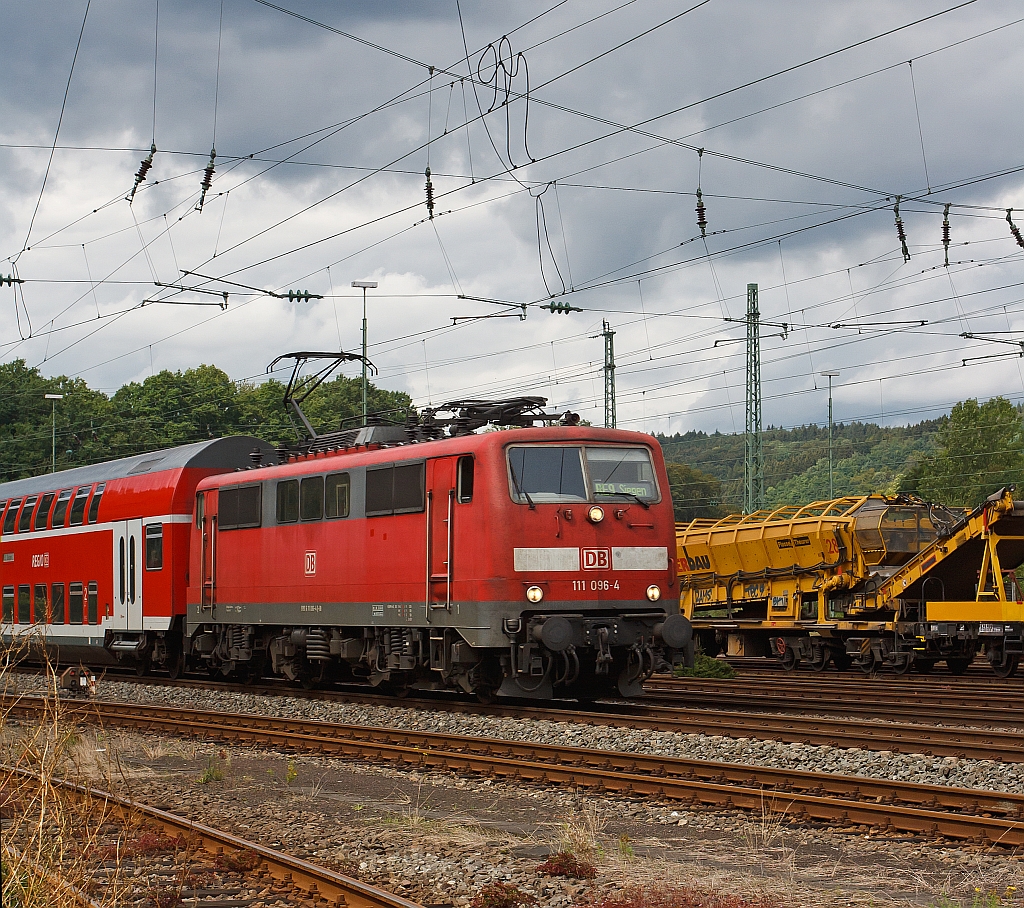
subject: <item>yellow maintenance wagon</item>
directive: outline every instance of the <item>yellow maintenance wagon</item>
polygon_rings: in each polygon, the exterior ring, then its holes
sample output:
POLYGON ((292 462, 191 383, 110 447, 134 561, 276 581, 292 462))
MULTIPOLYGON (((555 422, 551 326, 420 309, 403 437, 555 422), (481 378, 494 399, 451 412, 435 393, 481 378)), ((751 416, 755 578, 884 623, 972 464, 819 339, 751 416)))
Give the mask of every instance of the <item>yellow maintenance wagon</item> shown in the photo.
POLYGON ((1024 502, 1014 502, 1011 489, 1003 489, 969 514, 908 496, 867 495, 677 525, 677 549, 682 608, 707 653, 776 656, 789 669, 806 660, 819 671, 831 662, 839 669, 854 664, 868 672, 880 667, 928 671, 941 659, 955 673, 963 672, 980 649, 985 652, 997 674, 1012 675, 1020 658, 1024 614, 1013 570, 1024 561, 1024 502))

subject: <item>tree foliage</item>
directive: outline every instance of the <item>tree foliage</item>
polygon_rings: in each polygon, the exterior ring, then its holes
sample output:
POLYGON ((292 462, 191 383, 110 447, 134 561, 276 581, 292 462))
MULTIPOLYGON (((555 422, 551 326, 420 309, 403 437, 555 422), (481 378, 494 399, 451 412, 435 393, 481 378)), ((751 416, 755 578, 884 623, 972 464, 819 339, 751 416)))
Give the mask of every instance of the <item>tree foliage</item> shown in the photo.
POLYGON ((969 399, 957 404, 938 430, 938 450, 931 456, 925 457, 909 471, 902 484, 902 490, 913 492, 924 498, 952 505, 975 507, 989 495, 1003 486, 1020 484, 1024 476, 1024 421, 1020 411, 1004 398, 997 397, 979 405, 977 399, 969 399))
POLYGON ((716 519, 729 513, 728 509, 723 507, 721 482, 708 474, 682 463, 668 462, 666 466, 668 474, 676 521, 685 522, 702 518, 716 519))
MULTIPOLYGON (((283 403, 285 385, 272 379, 258 385, 232 382, 223 371, 209 364, 178 372, 163 371, 142 381, 125 384, 111 397, 89 388, 84 381, 60 376, 47 379, 20 359, 0 365, 0 482, 50 471, 53 417, 56 429, 56 466, 58 470, 231 434, 252 434, 276 444, 297 438, 283 403), (43 396, 49 393, 65 395, 53 405, 43 396)), ((318 432, 332 431, 361 415, 361 379, 339 376, 317 389, 303 408, 318 432)), ((368 388, 368 411, 390 413, 399 417, 412 407, 407 394, 378 389, 371 384, 368 388)))

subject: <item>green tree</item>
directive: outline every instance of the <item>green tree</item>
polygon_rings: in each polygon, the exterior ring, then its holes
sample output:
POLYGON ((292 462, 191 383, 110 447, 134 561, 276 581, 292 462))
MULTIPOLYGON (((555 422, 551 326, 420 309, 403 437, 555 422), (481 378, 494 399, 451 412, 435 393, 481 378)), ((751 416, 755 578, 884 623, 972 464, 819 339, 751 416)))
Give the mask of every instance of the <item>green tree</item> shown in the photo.
POLYGON ((666 467, 668 474, 676 521, 685 522, 701 518, 716 519, 728 513, 728 509, 723 507, 721 482, 708 474, 682 463, 667 462, 666 467))
POLYGON ((968 399, 957 404, 938 430, 938 452, 922 459, 907 474, 902 484, 902 489, 945 504, 970 507, 977 506, 989 495, 1003 486, 1020 483, 1024 476, 1024 421, 1019 410, 1003 397, 996 397, 980 405, 976 399, 968 399))

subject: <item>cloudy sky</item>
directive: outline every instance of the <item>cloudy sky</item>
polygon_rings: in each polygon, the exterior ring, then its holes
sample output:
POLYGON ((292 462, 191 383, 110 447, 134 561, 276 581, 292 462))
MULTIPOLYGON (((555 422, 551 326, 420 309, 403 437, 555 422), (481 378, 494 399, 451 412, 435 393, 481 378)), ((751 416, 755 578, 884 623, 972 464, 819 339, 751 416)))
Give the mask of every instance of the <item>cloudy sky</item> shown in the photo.
POLYGON ((619 0, 320 2, 241 0, 6 0, 0 80, 0 274, 25 281, 0 287, 0 355, 110 391, 157 371, 215 363, 235 379, 261 380, 276 355, 295 350, 358 350, 362 299, 352 280, 377 280, 368 297, 370 353, 383 387, 409 392, 418 406, 465 397, 540 395, 599 424, 603 418, 603 320, 614 329, 619 426, 654 432, 744 430, 744 324, 748 283, 760 287, 764 424, 791 426, 827 420, 827 371, 832 369, 836 419, 905 423, 936 415, 966 396, 1024 398, 1024 377, 1015 341, 1024 337, 1024 251, 1011 235, 1006 208, 1024 228, 1024 8, 1015 0, 885 2, 790 0, 619 0), (127 199, 151 142, 159 149, 131 204, 127 199), (199 211, 203 171, 216 147, 215 173, 199 211), (910 259, 905 261, 892 210, 898 198, 910 259), (292 289, 324 297, 299 303, 267 295, 292 289), (436 206, 428 220, 424 172, 429 164, 436 206), (697 225, 697 184, 706 210, 706 237, 697 225), (541 309, 552 301, 574 307, 567 315, 541 309), (943 248, 944 206, 948 205, 949 245, 943 248))

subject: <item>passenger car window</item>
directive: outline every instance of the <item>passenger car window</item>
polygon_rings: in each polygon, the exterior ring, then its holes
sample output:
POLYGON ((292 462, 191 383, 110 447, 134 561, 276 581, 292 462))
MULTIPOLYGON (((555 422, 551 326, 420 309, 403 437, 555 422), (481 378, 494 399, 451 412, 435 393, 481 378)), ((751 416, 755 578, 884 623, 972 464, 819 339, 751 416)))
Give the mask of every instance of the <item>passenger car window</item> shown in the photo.
POLYGON ((321 520, 323 516, 324 490, 324 477, 320 476, 305 477, 301 482, 300 502, 300 516, 303 521, 321 520))
POLYGON ((98 624, 98 585, 96 581, 90 581, 88 584, 87 596, 88 618, 88 623, 93 625, 98 624))
POLYGON ((145 531, 145 564, 146 570, 161 570, 163 565, 163 525, 158 523, 146 524, 145 531))
POLYGON ((66 489, 59 492, 51 521, 51 528, 64 527, 69 502, 73 493, 73 489, 66 489))
POLYGON ((68 623, 79 625, 83 623, 83 614, 84 588, 82 582, 72 582, 69 587, 69 608, 68 623))
POLYGON ((18 586, 18 613, 17 620, 19 625, 27 625, 31 624, 31 587, 27 584, 23 584, 18 586))
POLYGON ((299 484, 297 480, 287 480, 278 482, 277 489, 277 498, 276 519, 279 524, 293 523, 298 521, 299 515, 299 484))
POLYGON ((97 522, 99 506, 105 487, 105 483, 102 483, 97 486, 89 507, 88 516, 88 523, 92 524, 97 522))
POLYGON ((72 503, 70 513, 68 524, 70 526, 77 526, 83 523, 85 514, 86 506, 91 486, 85 486, 78 489, 72 503))
POLYGON ((47 587, 45 583, 35 584, 34 593, 34 619, 36 623, 47 623, 47 610, 48 605, 47 592, 47 587))
POLYGON ((348 473, 336 473, 327 475, 325 483, 325 516, 330 519, 348 517, 350 510, 350 479, 348 473))
POLYGON ((4 520, 2 532, 6 535, 14 532, 19 508, 21 501, 19 498, 11 501, 4 520))
POLYGON ((37 500, 37 496, 31 496, 25 500, 18 523, 18 532, 28 532, 31 528, 31 521, 33 508, 37 500))
POLYGON ((34 530, 42 530, 46 529, 49 512, 55 496, 53 492, 44 494, 37 511, 34 523, 34 530))
POLYGON ((65 619, 64 614, 65 588, 64 583, 54 583, 52 586, 52 600, 51 610, 52 614, 51 621, 54 624, 63 624, 65 619))
POLYGON ((14 619, 15 586, 4 586, 2 590, 2 622, 5 624, 12 624, 14 619))

